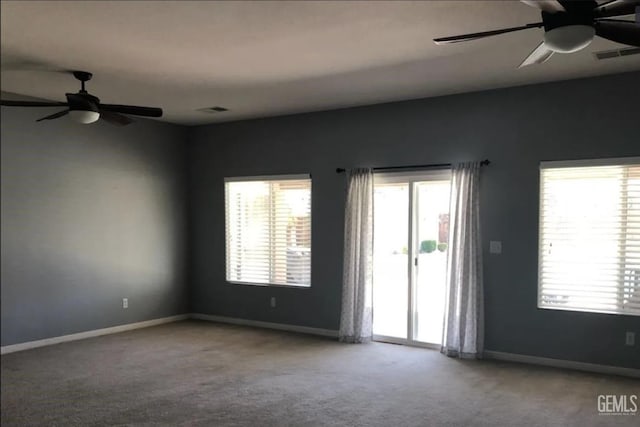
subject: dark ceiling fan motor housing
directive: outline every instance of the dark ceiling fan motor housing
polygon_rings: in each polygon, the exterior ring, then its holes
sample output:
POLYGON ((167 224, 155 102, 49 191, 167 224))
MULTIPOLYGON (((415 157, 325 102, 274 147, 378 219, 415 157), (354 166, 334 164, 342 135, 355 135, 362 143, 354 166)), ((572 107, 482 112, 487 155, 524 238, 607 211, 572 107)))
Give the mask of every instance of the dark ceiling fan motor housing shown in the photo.
POLYGON ((578 1, 576 2, 564 2, 563 5, 566 11, 567 12, 560 12, 552 13, 541 11, 543 22, 545 32, 561 27, 573 25, 584 25, 594 27, 595 18, 594 7, 598 5, 595 1, 591 2, 587 1, 578 1))

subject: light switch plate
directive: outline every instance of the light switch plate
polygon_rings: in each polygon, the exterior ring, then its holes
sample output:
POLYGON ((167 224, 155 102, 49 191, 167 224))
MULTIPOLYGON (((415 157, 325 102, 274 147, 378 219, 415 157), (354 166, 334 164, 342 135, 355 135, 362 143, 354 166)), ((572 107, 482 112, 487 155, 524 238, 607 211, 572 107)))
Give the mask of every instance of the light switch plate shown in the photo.
POLYGON ((628 346, 634 346, 635 344, 635 333, 632 331, 627 331, 625 337, 625 344, 628 346))
POLYGON ((501 241, 490 241, 490 243, 489 252, 492 254, 501 254, 502 252, 502 245, 501 241))

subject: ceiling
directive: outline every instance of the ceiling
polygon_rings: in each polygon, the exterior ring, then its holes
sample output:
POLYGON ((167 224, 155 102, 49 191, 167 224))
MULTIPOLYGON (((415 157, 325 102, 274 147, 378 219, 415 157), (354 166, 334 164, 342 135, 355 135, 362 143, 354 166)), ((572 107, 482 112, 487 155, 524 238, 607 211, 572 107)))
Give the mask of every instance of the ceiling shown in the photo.
POLYGON ((95 73, 87 88, 104 102, 162 107, 165 121, 184 124, 200 124, 346 107, 613 73, 640 70, 640 55, 597 61, 591 56, 594 51, 624 47, 597 37, 587 49, 574 54, 553 56, 547 63, 518 69, 518 65, 541 40, 543 29, 534 29, 448 46, 435 46, 432 38, 521 25, 541 20, 538 10, 516 1, 343 1, 84 1, 1 1, 1 91, 64 102, 64 92, 77 92, 80 83, 61 70, 84 70, 95 73), (197 110, 217 105, 230 111, 212 114, 197 110))

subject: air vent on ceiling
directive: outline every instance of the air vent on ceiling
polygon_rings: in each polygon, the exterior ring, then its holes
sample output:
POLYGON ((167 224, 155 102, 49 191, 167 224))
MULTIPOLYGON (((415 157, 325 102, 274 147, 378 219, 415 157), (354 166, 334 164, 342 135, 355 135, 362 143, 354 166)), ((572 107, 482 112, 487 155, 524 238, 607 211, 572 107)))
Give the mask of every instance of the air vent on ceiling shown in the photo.
POLYGON ((208 113, 219 113, 223 112, 228 111, 228 109, 220 106, 213 106, 215 107, 210 107, 198 109, 198 111, 200 111, 208 113))
POLYGON ((627 48, 615 49, 611 50, 607 50, 595 52, 593 54, 596 60, 600 60, 618 57, 628 56, 631 55, 640 54, 640 47, 629 47, 627 48))

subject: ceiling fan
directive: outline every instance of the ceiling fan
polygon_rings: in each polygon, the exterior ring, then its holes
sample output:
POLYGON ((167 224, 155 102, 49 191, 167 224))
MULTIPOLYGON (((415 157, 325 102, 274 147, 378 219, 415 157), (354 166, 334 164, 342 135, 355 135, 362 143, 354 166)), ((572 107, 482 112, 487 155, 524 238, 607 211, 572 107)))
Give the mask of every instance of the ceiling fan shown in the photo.
POLYGON ((123 114, 150 117, 161 117, 163 113, 161 108, 146 107, 112 104, 101 104, 99 98, 88 93, 85 89, 85 82, 89 81, 92 77, 91 73, 83 71, 73 71, 73 76, 81 82, 81 89, 76 93, 66 93, 67 102, 46 102, 18 101, 0 100, 0 105, 7 106, 30 107, 44 107, 63 106, 69 108, 41 118, 35 121, 51 120, 59 118, 68 114, 76 122, 85 124, 92 123, 101 118, 112 124, 122 126, 130 124, 134 121, 123 114))
POLYGON ((518 67, 546 62, 555 53, 569 53, 578 51, 589 45, 595 35, 616 42, 634 46, 640 46, 640 22, 609 18, 626 15, 636 14, 636 20, 640 14, 640 1, 630 0, 615 0, 600 4, 592 0, 585 1, 567 0, 521 0, 521 2, 541 10, 542 22, 533 23, 522 26, 434 39, 435 43, 439 45, 466 41, 533 28, 544 27, 544 36, 543 40, 518 67))

